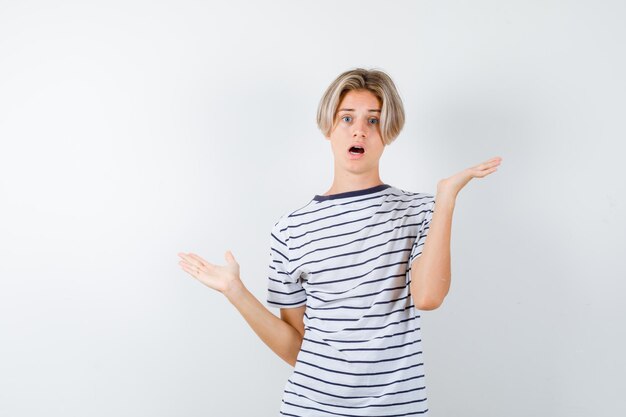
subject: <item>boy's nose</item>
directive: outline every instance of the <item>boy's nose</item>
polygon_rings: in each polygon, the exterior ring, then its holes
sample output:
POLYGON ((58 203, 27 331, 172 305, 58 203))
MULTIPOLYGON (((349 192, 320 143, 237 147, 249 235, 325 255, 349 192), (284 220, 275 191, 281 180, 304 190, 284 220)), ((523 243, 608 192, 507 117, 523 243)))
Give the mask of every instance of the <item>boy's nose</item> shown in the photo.
POLYGON ((366 123, 361 122, 361 123, 355 125, 353 135, 353 137, 365 137, 367 136, 368 128, 366 123))

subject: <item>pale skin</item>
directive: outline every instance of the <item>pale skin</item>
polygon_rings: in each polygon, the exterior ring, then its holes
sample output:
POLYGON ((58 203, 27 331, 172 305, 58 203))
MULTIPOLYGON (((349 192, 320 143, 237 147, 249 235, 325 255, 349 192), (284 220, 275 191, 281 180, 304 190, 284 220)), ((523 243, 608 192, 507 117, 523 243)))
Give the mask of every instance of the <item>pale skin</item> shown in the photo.
MULTIPOLYGON (((379 101, 372 92, 365 90, 347 92, 338 107, 333 128, 327 139, 330 143, 334 158, 334 180, 326 195, 368 188, 382 184, 379 173, 379 161, 386 146, 382 141, 379 124, 381 106, 379 101), (356 159, 350 158, 348 150, 355 142, 365 148, 363 157, 356 159)), ((241 278, 239 264, 229 249, 225 254, 226 265, 218 265, 207 261, 193 253, 179 253, 181 268, 203 284, 223 294, 238 310, 253 330, 269 348, 293 367, 301 346, 304 333, 303 317, 306 306, 286 309, 281 307, 280 319, 247 290, 241 278)), ((473 178, 483 178, 496 171, 503 158, 496 156, 439 181, 435 197, 435 208, 421 256, 415 259, 411 267, 411 292, 415 306, 421 310, 432 310, 439 307, 448 293, 451 279, 450 256, 450 242, 452 218, 457 195, 473 178)))

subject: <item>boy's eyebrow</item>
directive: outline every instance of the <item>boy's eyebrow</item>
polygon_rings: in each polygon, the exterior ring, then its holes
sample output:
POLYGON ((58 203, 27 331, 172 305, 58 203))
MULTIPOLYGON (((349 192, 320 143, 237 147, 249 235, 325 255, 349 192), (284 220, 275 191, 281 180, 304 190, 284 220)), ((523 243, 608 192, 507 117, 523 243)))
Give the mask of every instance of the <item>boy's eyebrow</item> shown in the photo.
MULTIPOLYGON (((338 112, 341 111, 355 111, 355 109, 349 109, 343 108, 345 109, 339 109, 338 112)), ((379 112, 380 114, 381 110, 377 109, 370 109, 367 111, 372 112, 379 112)))

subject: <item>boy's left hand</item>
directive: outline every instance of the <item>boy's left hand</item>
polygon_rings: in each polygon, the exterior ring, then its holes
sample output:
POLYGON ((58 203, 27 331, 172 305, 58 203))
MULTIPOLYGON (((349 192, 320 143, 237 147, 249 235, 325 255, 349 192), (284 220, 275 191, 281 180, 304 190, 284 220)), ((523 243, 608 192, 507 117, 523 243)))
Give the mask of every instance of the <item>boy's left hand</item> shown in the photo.
POLYGON ((497 170, 498 164, 499 166, 503 158, 499 157, 494 157, 482 163, 472 167, 464 169, 464 170, 450 177, 440 180, 437 185, 437 194, 445 194, 455 198, 461 189, 473 178, 481 178, 486 176, 497 170))

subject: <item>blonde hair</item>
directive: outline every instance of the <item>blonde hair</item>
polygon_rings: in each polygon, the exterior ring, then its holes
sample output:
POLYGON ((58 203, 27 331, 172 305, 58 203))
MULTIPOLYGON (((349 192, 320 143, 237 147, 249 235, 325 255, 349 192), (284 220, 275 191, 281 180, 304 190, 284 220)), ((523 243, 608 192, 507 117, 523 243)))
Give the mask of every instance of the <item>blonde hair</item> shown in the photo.
POLYGON ((374 94, 382 105, 379 125, 384 145, 389 145, 397 138, 404 125, 405 118, 404 107, 400 96, 391 78, 383 71, 372 69, 356 68, 342 73, 332 82, 323 95, 320 101, 317 112, 317 123, 318 127, 326 137, 329 137, 337 122, 335 118, 337 109, 341 101, 347 92, 351 90, 367 90, 374 94))

